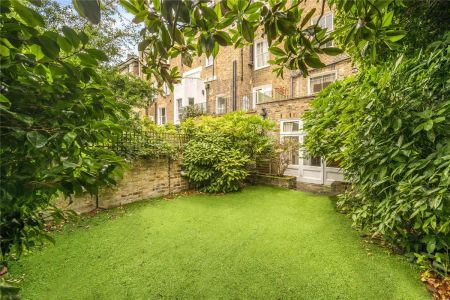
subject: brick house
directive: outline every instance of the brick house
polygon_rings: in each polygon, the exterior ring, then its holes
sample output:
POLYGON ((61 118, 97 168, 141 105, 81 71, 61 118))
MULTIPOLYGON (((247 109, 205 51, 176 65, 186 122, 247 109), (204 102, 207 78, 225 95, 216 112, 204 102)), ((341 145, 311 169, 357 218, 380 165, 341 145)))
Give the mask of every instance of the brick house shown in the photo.
MULTIPOLYGON (((305 134, 302 130, 302 116, 309 106, 309 102, 315 94, 334 81, 342 79, 354 73, 350 58, 345 54, 332 57, 326 56, 321 59, 327 65, 323 68, 311 70, 307 78, 302 77, 299 72, 285 70, 284 79, 277 77, 272 71, 273 67, 268 62, 272 57, 268 50, 268 43, 259 33, 252 46, 247 46, 241 49, 236 49, 232 46, 221 48, 218 55, 215 59, 203 56, 194 59, 191 67, 183 66, 180 56, 168 62, 173 66, 178 66, 182 77, 181 82, 175 86, 173 92, 165 88, 163 94, 155 97, 154 101, 147 111, 147 116, 158 124, 164 124, 168 123, 179 124, 183 108, 192 105, 200 107, 208 114, 218 115, 234 111, 246 111, 275 121, 277 125, 281 139, 293 139, 302 144, 305 134)), ((336 163, 328 163, 319 157, 311 157, 301 152, 292 154, 291 163, 285 174, 296 176, 298 180, 302 182, 328 185, 337 180, 341 181, 343 177, 336 163)), ((332 10, 327 9, 321 19, 320 25, 329 30, 334 30, 334 15, 332 10)), ((311 22, 315 22, 320 14, 321 9, 320 4, 315 1, 307 1, 301 4, 307 10, 316 7, 316 16, 312 18, 311 22)))

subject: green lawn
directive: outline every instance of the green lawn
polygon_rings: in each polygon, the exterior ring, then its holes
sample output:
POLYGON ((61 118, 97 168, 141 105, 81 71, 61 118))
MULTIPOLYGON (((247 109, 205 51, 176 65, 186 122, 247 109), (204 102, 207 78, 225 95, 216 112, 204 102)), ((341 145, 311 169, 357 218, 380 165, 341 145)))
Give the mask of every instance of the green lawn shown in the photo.
POLYGON ((22 259, 19 263, 11 265, 11 272, 15 275, 25 274, 22 294, 24 299, 147 299, 161 298, 286 299, 431 299, 419 279, 418 269, 399 256, 388 255, 384 249, 366 243, 350 226, 350 221, 334 210, 333 203, 328 197, 269 187, 250 187, 241 192, 220 196, 195 195, 178 197, 174 199, 147 201, 102 213, 75 226, 67 226, 63 232, 56 234, 56 246, 50 246, 22 259))

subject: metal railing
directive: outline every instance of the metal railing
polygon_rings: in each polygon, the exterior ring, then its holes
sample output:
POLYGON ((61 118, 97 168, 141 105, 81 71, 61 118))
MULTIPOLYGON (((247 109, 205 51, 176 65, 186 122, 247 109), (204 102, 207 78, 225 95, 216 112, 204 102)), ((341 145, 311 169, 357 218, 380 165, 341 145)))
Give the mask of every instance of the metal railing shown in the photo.
POLYGON ((184 134, 176 132, 170 133, 165 132, 147 131, 134 130, 124 132, 114 135, 110 141, 99 144, 97 146, 109 149, 122 156, 127 157, 155 157, 168 156, 174 153, 180 152, 183 147, 188 141, 188 137, 184 134))

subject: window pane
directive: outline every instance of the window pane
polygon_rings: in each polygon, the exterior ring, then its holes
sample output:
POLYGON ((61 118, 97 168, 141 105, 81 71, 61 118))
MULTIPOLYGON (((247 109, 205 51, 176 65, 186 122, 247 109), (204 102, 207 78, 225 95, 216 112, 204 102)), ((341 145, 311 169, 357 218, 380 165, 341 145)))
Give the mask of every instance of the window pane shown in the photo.
POLYGON ((226 109, 226 99, 223 97, 217 97, 217 104, 216 111, 218 114, 222 114, 225 113, 226 109))
POLYGON ((266 41, 260 41, 262 42, 257 42, 255 46, 255 67, 258 68, 265 66, 268 64, 269 55, 268 50, 268 45, 266 41))
POLYGON ((193 106, 194 104, 194 98, 188 98, 188 104, 189 106, 193 106))
POLYGON ((327 161, 326 164, 327 167, 338 168, 340 168, 340 161, 327 161))
POLYGON ((321 157, 309 157, 307 153, 305 153, 305 155, 303 159, 303 165, 308 166, 313 166, 320 167, 321 165, 321 157))
POLYGON ((322 90, 322 82, 321 78, 315 78, 317 79, 312 79, 311 81, 311 85, 312 85, 311 89, 313 93, 316 93, 322 90))
POLYGON ((299 122, 297 121, 292 121, 290 122, 283 122, 282 132, 298 132, 299 130, 299 122))
POLYGON ((246 96, 245 95, 242 99, 242 110, 244 111, 248 111, 250 108, 249 102, 249 98, 246 96))
MULTIPOLYGON (((299 163, 299 152, 297 147, 293 148, 295 149, 289 149, 287 154, 288 156, 289 165, 298 165, 299 163)), ((288 137, 283 137, 283 142, 290 143, 291 143, 292 146, 298 144, 299 144, 299 136, 286 136, 288 137)))

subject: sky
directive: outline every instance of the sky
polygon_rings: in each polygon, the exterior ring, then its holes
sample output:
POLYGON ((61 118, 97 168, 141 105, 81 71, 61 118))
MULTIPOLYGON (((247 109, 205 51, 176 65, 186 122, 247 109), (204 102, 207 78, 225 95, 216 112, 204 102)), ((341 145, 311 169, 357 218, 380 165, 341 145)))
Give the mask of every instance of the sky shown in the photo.
MULTIPOLYGON (((119 5, 118 8, 120 15, 126 19, 130 22, 132 22, 132 20, 134 17, 131 13, 127 12, 123 7, 119 5)), ((54 0, 62 6, 72 6, 72 0, 54 0)), ((120 27, 124 25, 123 24, 118 16, 114 18, 117 20, 116 26, 120 27)), ((129 52, 129 50, 125 50, 123 55, 123 59, 127 59, 126 58, 129 52)), ((134 54, 137 54, 137 44, 134 50, 134 54)), ((95 0, 91 0, 93 1, 95 0)))
MULTIPOLYGON (((131 21, 133 18, 133 17, 130 13, 125 10, 120 6, 119 5, 119 10, 122 15, 131 21)), ((54 0, 58 3, 63 6, 73 5, 72 4, 72 0, 54 0)), ((91 0, 93 1, 95 0, 91 0)))

